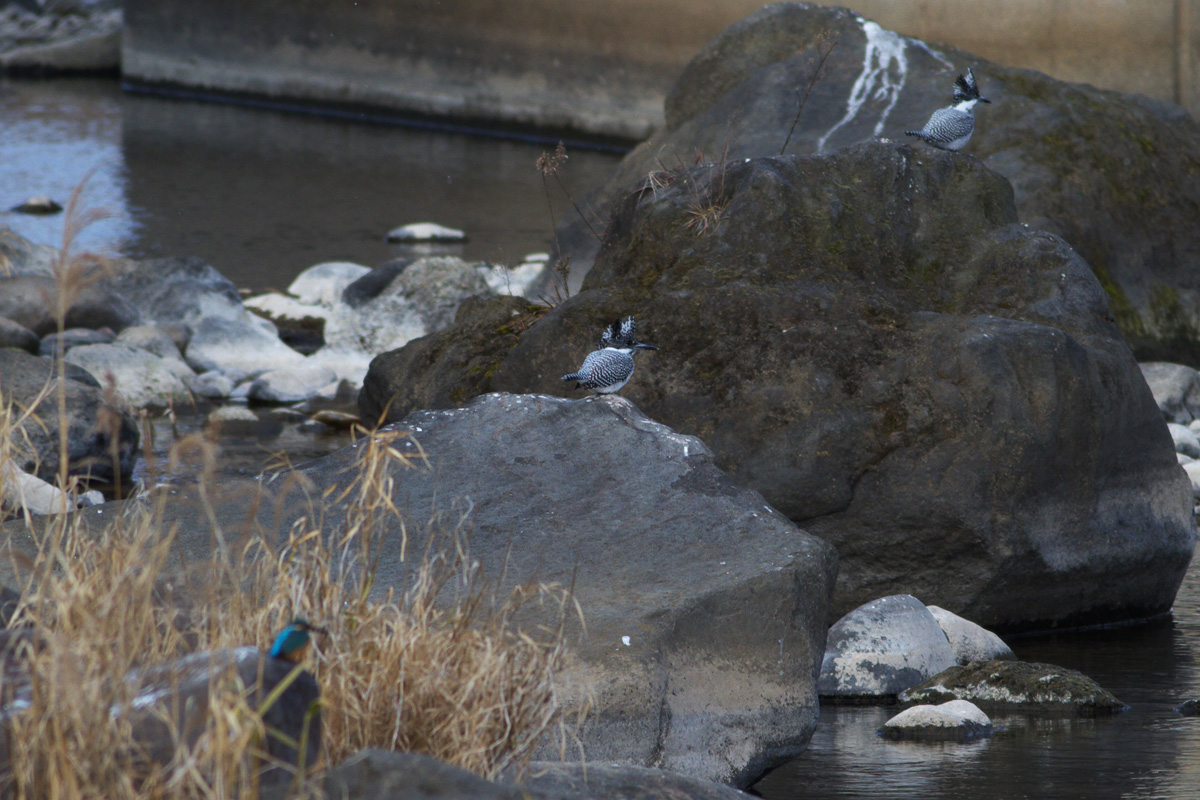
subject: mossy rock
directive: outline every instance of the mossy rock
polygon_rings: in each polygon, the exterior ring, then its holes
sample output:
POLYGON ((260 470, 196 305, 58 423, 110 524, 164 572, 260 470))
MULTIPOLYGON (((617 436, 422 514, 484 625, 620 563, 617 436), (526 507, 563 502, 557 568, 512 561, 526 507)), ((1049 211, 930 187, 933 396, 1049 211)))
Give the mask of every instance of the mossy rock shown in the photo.
POLYGON ((949 668, 930 679, 901 693, 898 698, 899 704, 905 707, 926 704, 938 704, 957 699, 970 701, 987 712, 1012 711, 1061 715, 1096 716, 1118 713, 1127 710, 1127 706, 1093 680, 1079 672, 1048 664, 1016 661, 990 661, 949 668))

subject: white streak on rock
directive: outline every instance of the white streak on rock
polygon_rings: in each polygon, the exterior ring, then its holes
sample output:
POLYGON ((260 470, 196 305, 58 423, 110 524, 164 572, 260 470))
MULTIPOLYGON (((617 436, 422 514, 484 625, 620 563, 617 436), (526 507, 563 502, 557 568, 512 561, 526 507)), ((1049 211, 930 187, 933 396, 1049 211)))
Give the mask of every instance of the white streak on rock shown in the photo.
POLYGON ((874 129, 874 136, 881 135, 886 119, 895 105, 904 86, 907 77, 906 38, 875 23, 859 18, 867 41, 864 54, 863 69, 853 85, 847 101, 847 111, 844 117, 817 141, 817 152, 822 152, 828 139, 840 128, 855 118, 868 99, 889 100, 874 129), (897 76, 893 80, 893 64, 897 76))

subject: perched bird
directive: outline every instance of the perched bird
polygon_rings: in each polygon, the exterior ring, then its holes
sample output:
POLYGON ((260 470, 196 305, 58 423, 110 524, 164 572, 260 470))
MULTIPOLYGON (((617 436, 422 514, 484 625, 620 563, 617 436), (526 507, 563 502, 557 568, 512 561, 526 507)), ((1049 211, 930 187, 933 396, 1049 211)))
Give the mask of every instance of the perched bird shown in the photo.
POLYGON ((657 346, 637 342, 634 317, 630 316, 622 322, 613 322, 602 334, 599 349, 588 354, 578 372, 562 376, 564 381, 577 381, 576 388, 582 388, 598 394, 608 394, 617 392, 629 381, 634 370, 633 352, 640 349, 657 350, 657 346))
POLYGON ((325 629, 311 625, 308 621, 301 618, 296 618, 278 634, 268 654, 269 658, 277 658, 299 663, 310 643, 310 633, 328 634, 325 629))
POLYGON ((977 102, 991 103, 988 99, 981 97, 972 71, 969 67, 965 75, 958 75, 954 87, 954 103, 950 106, 936 110, 921 131, 905 131, 906 135, 918 137, 929 144, 941 149, 957 151, 967 144, 974 130, 974 122, 973 109, 977 102))

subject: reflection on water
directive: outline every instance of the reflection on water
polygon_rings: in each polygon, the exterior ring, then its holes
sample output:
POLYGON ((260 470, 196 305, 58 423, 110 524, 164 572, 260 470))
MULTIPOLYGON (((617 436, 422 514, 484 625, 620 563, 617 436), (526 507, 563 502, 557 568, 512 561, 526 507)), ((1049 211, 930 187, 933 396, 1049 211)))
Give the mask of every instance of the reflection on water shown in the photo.
POLYGON ((1009 642, 1020 659, 1058 664, 1084 672, 1132 707, 1118 716, 1090 719, 1041 719, 1012 715, 992 718, 999 730, 992 738, 968 743, 922 743, 883 741, 875 732, 897 711, 896 707, 826 706, 807 752, 762 780, 754 789, 771 800, 806 800, 883 798, 925 800, 968 798, 983 800, 1114 798, 1175 800, 1200 797, 1200 718, 1180 716, 1174 709, 1183 700, 1200 696, 1200 569, 1194 561, 1179 595, 1171 618, 1144 625, 1083 633, 1013 639, 1009 642))
MULTIPOLYGON (((0 79, 0 209, 44 193, 62 201, 89 169, 96 169, 85 199, 115 215, 89 231, 83 243, 90 248, 106 244, 131 257, 199 255, 244 289, 284 288, 299 271, 322 260, 351 260, 371 266, 409 251, 383 241, 388 230, 407 222, 434 221, 468 232, 468 244, 441 251, 496 263, 517 263, 527 252, 547 250, 553 228, 536 162, 545 145, 126 93, 113 80, 32 80, 0 79)), ((567 185, 581 192, 606 176, 620 158, 615 154, 573 149, 562 174, 567 185)), ((62 218, 3 214, 0 221, 33 240, 55 245, 60 240, 62 218)), ((551 185, 555 219, 573 211, 568 200, 551 185)))

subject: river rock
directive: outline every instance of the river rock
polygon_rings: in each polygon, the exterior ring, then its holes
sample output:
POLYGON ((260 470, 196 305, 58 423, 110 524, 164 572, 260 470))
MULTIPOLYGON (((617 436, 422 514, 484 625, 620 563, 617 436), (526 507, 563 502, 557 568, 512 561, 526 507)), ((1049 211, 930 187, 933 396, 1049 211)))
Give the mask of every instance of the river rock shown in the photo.
POLYGON ((17 348, 36 354, 39 350, 40 340, 38 336, 24 326, 0 315, 0 348, 17 348))
POLYGON ((883 737, 889 739, 945 740, 958 741, 992 734, 993 728, 990 718, 977 706, 965 700, 953 700, 937 705, 920 705, 911 707, 902 711, 887 722, 880 732, 883 737))
POLYGON ((236 286, 203 260, 195 257, 175 257, 126 262, 120 275, 111 282, 110 286, 137 307, 145 323, 182 324, 194 327, 204 320, 218 318, 234 322, 246 322, 249 316, 244 307, 236 286))
POLYGON ((365 420, 454 404, 490 390, 570 394, 560 377, 576 368, 607 324, 632 313, 643 338, 661 349, 640 364, 623 393, 655 419, 706 441, 733 479, 836 547, 841 558, 834 612, 841 615, 881 595, 911 593, 999 632, 1143 618, 1169 610, 1195 545, 1191 493, 1154 399, 1112 316, 1106 293, 1083 260, 1062 239, 1018 224, 1010 183, 972 157, 898 144, 865 143, 822 155, 760 158, 694 168, 663 189, 625 195, 605 236, 605 248, 580 293, 546 311, 507 297, 464 304, 453 327, 376 358, 358 401, 365 420), (696 198, 721 211, 720 221, 701 232, 696 223, 696 198))
POLYGON ((342 295, 347 287, 372 271, 368 267, 350 262, 322 262, 301 272, 288 287, 287 292, 305 304, 332 307, 341 301, 342 295))
POLYGON ((186 362, 199 373, 217 369, 228 375, 235 383, 252 376, 273 370, 298 368, 305 363, 305 357, 283 343, 278 336, 249 320, 233 320, 223 317, 216 316, 206 318, 197 323, 185 353, 186 362))
POLYGON ((920 601, 910 595, 899 595, 879 599, 854 610, 836 622, 828 632, 817 689, 822 697, 853 698, 880 698, 894 695, 939 673, 955 663, 955 654, 936 619, 920 601))
MULTIPOLYGON (((913 141, 903 131, 921 128, 933 110, 949 103, 954 77, 972 66, 984 96, 994 103, 977 109, 975 134, 964 150, 1012 182, 1020 218, 1035 228, 1059 235, 1087 260, 1109 295, 1119 326, 1140 357, 1200 365, 1200 275, 1193 267, 1200 258, 1200 227, 1194 223, 1200 203, 1200 182, 1194 178, 1200 158, 1200 128, 1182 108, 1148 98, 1062 82, 1035 71, 1005 67, 943 45, 934 46, 891 32, 847 10, 800 3, 775 3, 752 14, 712 39, 687 66, 665 99, 666 125, 628 155, 606 184, 583 200, 585 206, 603 208, 656 177, 682 180, 680 167, 696 158, 737 160, 779 155, 823 44, 838 42, 807 100, 786 153, 830 152, 865 140, 913 141)), ((598 246, 581 219, 566 219, 556 238, 572 257, 574 291, 598 246)))
POLYGON ((338 382, 338 374, 331 368, 321 363, 305 363, 300 366, 270 371, 261 375, 252 382, 249 388, 249 398, 262 402, 279 404, 300 402, 312 396, 322 389, 338 382))
POLYGON ((1093 680, 1079 672, 1048 664, 1014 661, 992 661, 952 667, 924 682, 901 693, 898 698, 900 705, 935 704, 955 699, 968 700, 988 712, 1011 711, 1097 716, 1125 711, 1128 707, 1093 680))
POLYGON ((433 332, 442 330, 452 323, 458 308, 466 298, 481 294, 492 294, 491 290, 475 265, 453 257, 430 257, 419 259, 408 265, 384 291, 381 296, 392 294, 404 297, 416 308, 427 330, 433 332))
POLYGON ((50 357, 67 352, 78 346, 96 344, 109 344, 115 340, 115 335, 109 330, 93 330, 86 328, 70 328, 60 333, 50 333, 42 339, 39 347, 38 354, 45 357, 50 357))
POLYGON ((52 484, 36 476, 21 471, 10 461, 5 461, 0 466, 0 506, 10 510, 24 510, 37 515, 46 515, 70 512, 81 506, 95 505, 105 501, 101 492, 93 490, 74 495, 63 491, 52 484))
POLYGON ((38 275, 44 277, 51 276, 59 257, 58 249, 50 246, 34 243, 14 231, 8 226, 0 224, 0 276, 38 275))
POLYGON ((1161 362, 1148 362, 1139 365, 1157 403, 1167 421, 1186 425, 1192 422, 1200 409, 1200 372, 1188 366, 1161 362))
POLYGON ((115 341, 119 344, 146 351, 166 360, 183 360, 182 351, 176 343, 176 339, 167 331, 156 325, 137 325, 125 329, 117 336, 115 341))
MULTIPOLYGON (((115 424, 115 430, 100 424, 102 413, 108 408, 99 382, 86 370, 69 363, 64 365, 65 376, 68 473, 74 476, 89 477, 101 482, 112 483, 120 476, 126 480, 132 472, 139 445, 139 432, 134 417, 126 410, 103 415, 115 424)), ((28 420, 12 438, 17 468, 48 481, 55 481, 58 472, 60 419, 55 363, 15 349, 0 349, 0 374, 5 397, 23 408, 32 408, 40 421, 28 420)))
POLYGON ((10 209, 12 212, 34 215, 47 215, 57 213, 63 210, 61 205, 48 196, 40 195, 28 199, 22 203, 15 206, 10 209))
MULTIPOLYGON (((586 622, 586 633, 572 626, 568 635, 573 663, 563 681, 569 706, 592 697, 592 712, 579 734, 589 760, 659 767, 708 780, 744 786, 802 750, 816 725, 818 708, 814 680, 825 637, 827 602, 836 569, 833 548, 801 531, 751 491, 738 488, 715 467, 711 451, 701 442, 652 421, 621 397, 570 400, 543 396, 496 394, 482 397, 465 408, 414 413, 395 426, 418 441, 433 469, 397 472, 393 502, 422 524, 392 528, 382 552, 392 552, 406 534, 410 552, 423 552, 428 519, 458 517, 469 501, 470 552, 485 574, 505 579, 504 588, 534 581, 571 585, 586 622), (612 491, 621 503, 598 502, 598 493, 612 491)), ((320 490, 345 482, 361 443, 297 469, 320 490)), ((399 561, 384 557, 374 580, 378 591, 401 590, 410 575, 399 561)), ((540 617, 521 624, 556 624, 540 617)), ((342 512, 330 507, 324 517, 334 519, 342 512)))
POLYGON ((964 665, 980 661, 1007 660, 1016 659, 1013 651, 999 636, 974 623, 937 606, 927 606, 948 640, 957 664, 964 665))
POLYGON ((1177 453, 1181 453, 1193 458, 1200 458, 1200 440, 1195 432, 1186 426, 1175 423, 1168 423, 1167 426, 1172 438, 1177 453))
MULTIPOLYGON (((0 277, 0 315, 17 322, 41 337, 58 330, 55 315, 57 291, 54 279, 38 275, 18 275, 10 278, 0 277)), ((74 298, 66 313, 65 328, 108 328, 116 332, 140 322, 140 313, 128 301, 101 282, 93 282, 84 286, 74 298)))
POLYGON ((465 242, 467 237, 463 231, 440 225, 436 223, 426 222, 422 223, 410 223, 391 230, 387 235, 387 241, 405 243, 434 242, 465 242))
POLYGON ((1185 716, 1200 716, 1200 699, 1192 699, 1187 701, 1186 701, 1176 708, 1177 712, 1185 716))
POLYGON ((1189 480, 1194 499, 1200 502, 1200 461, 1194 460, 1182 464, 1183 469, 1189 480))
POLYGON ((95 344, 74 347, 65 354, 65 360, 86 370, 105 387, 111 379, 114 391, 123 403, 134 409, 153 407, 163 408, 188 399, 188 390, 165 360, 149 352, 120 344, 95 344))
POLYGON ((393 283, 395 279, 415 260, 411 258, 398 258, 389 260, 378 266, 346 286, 342 294, 342 301, 353 308, 358 308, 378 296, 393 283))
POLYGON ((210 399, 220 399, 228 397, 234 388, 234 381, 219 370, 211 370, 192 377, 183 376, 182 380, 187 388, 196 395, 210 399))

